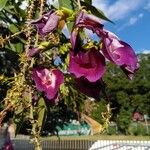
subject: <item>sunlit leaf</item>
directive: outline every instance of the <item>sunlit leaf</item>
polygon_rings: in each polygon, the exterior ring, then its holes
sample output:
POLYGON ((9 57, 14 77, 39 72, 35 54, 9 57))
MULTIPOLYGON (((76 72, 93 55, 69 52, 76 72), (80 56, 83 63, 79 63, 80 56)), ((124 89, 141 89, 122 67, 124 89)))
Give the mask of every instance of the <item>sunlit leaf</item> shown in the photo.
POLYGON ((9 42, 10 49, 15 52, 20 53, 23 51, 23 44, 21 43, 14 43, 16 44, 9 42))
POLYGON ((74 24, 74 22, 68 22, 67 25, 69 31, 71 32, 74 24))
POLYGON ((21 53, 23 50, 23 44, 22 43, 19 43, 15 44, 16 51, 17 53, 21 53))
POLYGON ((10 24, 9 29, 13 34, 17 32, 19 32, 19 31, 18 27, 13 24, 10 24))
POLYGON ((3 10, 8 0, 0 0, 0 11, 3 10))
POLYGON ((66 13, 67 16, 71 16, 73 14, 73 10, 71 9, 69 9, 65 7, 61 7, 61 9, 65 15, 66 13))
POLYGON ((66 8, 74 10, 75 7, 73 6, 75 6, 74 1, 75 0, 64 0, 66 1, 62 0, 58 0, 59 4, 59 8, 66 7, 66 8))
POLYGON ((38 128, 39 126, 41 130, 42 128, 42 127, 44 123, 44 122, 46 119, 46 106, 43 98, 40 98, 39 102, 37 103, 39 104, 38 111, 38 128))
POLYGON ((14 7, 15 13, 19 16, 25 18, 26 16, 25 10, 22 10, 16 2, 14 5, 14 7))

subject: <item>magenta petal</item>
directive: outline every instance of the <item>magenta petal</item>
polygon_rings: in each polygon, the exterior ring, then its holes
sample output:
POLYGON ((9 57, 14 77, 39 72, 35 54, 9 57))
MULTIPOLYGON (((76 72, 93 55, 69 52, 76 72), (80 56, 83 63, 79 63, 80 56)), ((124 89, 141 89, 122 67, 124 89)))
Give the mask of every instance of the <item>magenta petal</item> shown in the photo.
POLYGON ((59 21, 60 17, 57 15, 55 14, 57 13, 52 13, 48 20, 47 21, 44 27, 42 29, 43 34, 44 33, 48 33, 52 32, 57 28, 59 21))
POLYGON ((116 61, 119 57, 115 52, 116 49, 123 47, 123 46, 120 42, 118 37, 113 33, 109 31, 105 30, 101 31, 103 30, 100 31, 103 33, 99 33, 102 35, 98 35, 102 37, 103 46, 102 50, 105 57, 111 61, 115 63, 116 63, 116 61))
POLYGON ((80 50, 81 48, 81 40, 79 35, 79 31, 75 29, 74 29, 71 34, 70 43, 71 41, 72 49, 75 56, 80 50))
MULTIPOLYGON (((123 65, 122 67, 121 65, 121 68, 126 75, 127 75, 128 79, 132 80, 134 77, 134 72, 132 72, 128 70, 128 66, 123 65)), ((136 71, 136 70, 135 69, 135 71, 136 71)))
POLYGON ((78 31, 74 29, 71 34, 71 35, 70 41, 72 46, 73 52, 77 47, 77 41, 79 34, 78 36, 78 31))
POLYGON ((88 14, 88 13, 84 11, 80 11, 80 12, 76 20, 75 25, 77 27, 86 27, 86 28, 94 31, 95 33, 96 28, 103 28, 103 25, 101 24, 101 20, 97 17, 91 14, 88 14))
POLYGON ((100 97, 100 95, 102 91, 102 87, 101 80, 97 80, 96 82, 90 82, 86 79, 82 77, 80 78, 76 78, 75 81, 75 85, 78 90, 84 94, 90 97, 92 97, 96 99, 99 99, 100 97))
POLYGON ((131 46, 126 43, 122 41, 120 41, 120 44, 124 46, 122 47, 121 47, 115 50, 114 53, 119 56, 117 60, 116 58, 116 63, 122 66, 123 65, 127 65, 128 67, 129 69, 130 67, 131 72, 135 72, 133 71, 136 70, 138 67, 138 61, 136 55, 131 47, 131 46))
POLYGON ((52 81, 51 86, 48 87, 45 91, 46 95, 48 99, 53 99, 57 93, 60 86, 64 81, 64 77, 63 74, 60 70, 53 69, 51 72, 51 79, 52 81))
POLYGON ((32 72, 32 78, 34 81, 36 85, 36 87, 40 92, 41 90, 41 92, 45 90, 44 85, 43 87, 42 77, 46 76, 45 71, 48 69, 38 68, 34 68, 32 72))
POLYGON ((52 10, 50 11, 49 12, 45 14, 41 17, 38 19, 31 22, 31 24, 35 26, 37 29, 39 34, 44 35, 48 34, 48 33, 52 32, 57 28, 59 21, 60 17, 52 10))
POLYGON ((28 50, 27 55, 27 56, 32 57, 39 53, 41 49, 40 49, 37 47, 33 48, 32 48, 28 50))
POLYGON ((64 81, 63 73, 59 70, 55 69, 51 70, 49 70, 45 68, 36 68, 34 69, 33 70, 32 75, 32 79, 34 80, 36 87, 39 91, 43 91, 46 95, 46 97, 50 100, 54 98, 57 93, 60 86, 64 81))
POLYGON ((70 51, 70 59, 69 68, 69 72, 72 73, 78 78, 82 77, 82 76, 86 78, 91 82, 95 82, 96 81, 102 77, 105 71, 105 60, 102 54, 98 51, 94 49, 90 49, 88 52, 84 52, 80 51, 75 57, 70 51))

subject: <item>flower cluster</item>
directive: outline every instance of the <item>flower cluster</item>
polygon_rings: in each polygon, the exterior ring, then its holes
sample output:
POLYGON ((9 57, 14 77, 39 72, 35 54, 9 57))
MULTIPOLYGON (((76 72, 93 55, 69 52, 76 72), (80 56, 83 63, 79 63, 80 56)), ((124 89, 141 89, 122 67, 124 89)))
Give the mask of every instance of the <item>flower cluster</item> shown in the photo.
MULTIPOLYGON (((88 14, 85 10, 81 10, 77 16, 72 30, 70 40, 71 44, 71 48, 69 54, 70 56, 68 68, 68 71, 75 76, 75 86, 83 93, 91 97, 99 98, 101 92, 102 86, 102 78, 106 70, 105 63, 106 59, 119 66, 125 73, 129 79, 133 78, 134 74, 139 67, 139 64, 136 56, 131 46, 118 38, 115 34, 105 29, 99 18, 91 14, 88 14), (79 39, 80 35, 80 31, 85 28, 92 31, 97 34, 100 39, 99 46, 97 47, 86 48, 81 44, 79 39)), ((44 92, 48 99, 53 100, 56 98, 57 93, 60 86, 64 81, 63 73, 57 69, 48 70, 47 68, 34 68, 32 73, 32 77, 38 90, 44 92)), ((38 33, 43 36, 57 29, 59 22, 62 18, 54 11, 52 10, 37 20, 31 22, 37 29, 38 33)), ((30 52, 30 56, 33 56, 35 53, 41 51, 37 49, 32 49, 30 52)))

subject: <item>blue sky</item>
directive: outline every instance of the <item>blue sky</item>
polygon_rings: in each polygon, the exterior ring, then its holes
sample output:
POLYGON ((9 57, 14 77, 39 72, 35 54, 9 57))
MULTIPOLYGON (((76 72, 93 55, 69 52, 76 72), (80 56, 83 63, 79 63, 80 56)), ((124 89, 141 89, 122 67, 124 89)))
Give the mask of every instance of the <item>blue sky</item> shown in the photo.
POLYGON ((125 41, 131 45, 136 52, 137 53, 141 52, 144 53, 150 53, 150 0, 93 0, 93 5, 100 9, 105 13, 108 18, 115 22, 115 25, 110 23, 105 23, 105 27, 109 30, 115 33, 118 37, 124 41, 125 41))

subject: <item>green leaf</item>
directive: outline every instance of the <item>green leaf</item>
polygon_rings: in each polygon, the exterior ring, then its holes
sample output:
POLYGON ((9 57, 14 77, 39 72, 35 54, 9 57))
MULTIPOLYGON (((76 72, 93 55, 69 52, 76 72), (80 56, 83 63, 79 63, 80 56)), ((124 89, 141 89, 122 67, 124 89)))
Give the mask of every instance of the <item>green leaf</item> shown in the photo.
POLYGON ((20 132, 21 126, 22 128, 24 121, 25 123, 25 118, 24 113, 23 111, 20 115, 16 115, 15 118, 15 126, 16 124, 15 136, 18 136, 16 135, 20 132))
POLYGON ((59 48, 60 53, 63 54, 67 53, 70 48, 70 46, 67 42, 67 44, 61 44, 59 48))
POLYGON ((8 13, 9 13, 13 15, 15 15, 14 6, 10 5, 9 5, 4 8, 8 13))
POLYGON ((91 11, 92 14, 102 19, 110 22, 114 24, 114 22, 113 22, 105 16, 105 15, 102 11, 91 5, 85 2, 81 1, 81 5, 86 7, 87 10, 91 11))
POLYGON ((85 2, 86 3, 90 5, 92 5, 92 0, 84 0, 85 2))
POLYGON ((46 107, 45 102, 43 98, 40 98, 39 103, 38 101, 39 106, 38 109, 39 107, 38 114, 38 126, 41 130, 46 119, 46 107))
POLYGON ((10 49, 15 52, 16 51, 15 46, 15 45, 10 42, 9 43, 10 49))
POLYGON ((74 24, 74 22, 68 22, 67 25, 68 30, 71 32, 74 24))
POLYGON ((23 44, 22 43, 19 43, 15 44, 16 51, 17 53, 21 53, 23 50, 23 44))
POLYGON ((3 10, 8 0, 0 0, 0 11, 3 10))
POLYGON ((15 52, 20 53, 23 51, 23 43, 19 42, 20 43, 14 43, 16 44, 9 42, 10 49, 15 52))
POLYGON ((16 16, 17 14, 19 18, 20 17, 25 18, 26 16, 25 10, 23 10, 19 7, 18 3, 14 3, 14 10, 16 14, 16 16))
POLYGON ((10 24, 9 29, 13 34, 17 32, 19 32, 19 31, 18 27, 14 24, 10 24))
MULTIPOLYGON (((13 23, 15 24, 10 24, 9 26, 9 30, 14 34, 20 31, 19 26, 18 28, 17 24, 13 23)), ((26 41, 22 38, 21 37, 20 38, 18 34, 17 39, 19 39, 21 43, 22 44, 25 44, 26 41)), ((17 52, 22 52, 23 48, 23 47, 21 44, 20 49, 20 51, 18 48, 17 52)))
POLYGON ((65 0, 65 3, 64 0, 58 0, 59 4, 59 8, 65 7, 69 9, 74 10, 75 8, 74 0, 65 0))
POLYGON ((71 9, 69 9, 65 7, 61 7, 61 9, 63 12, 64 13, 68 15, 69 16, 71 16, 73 14, 73 10, 71 9))

